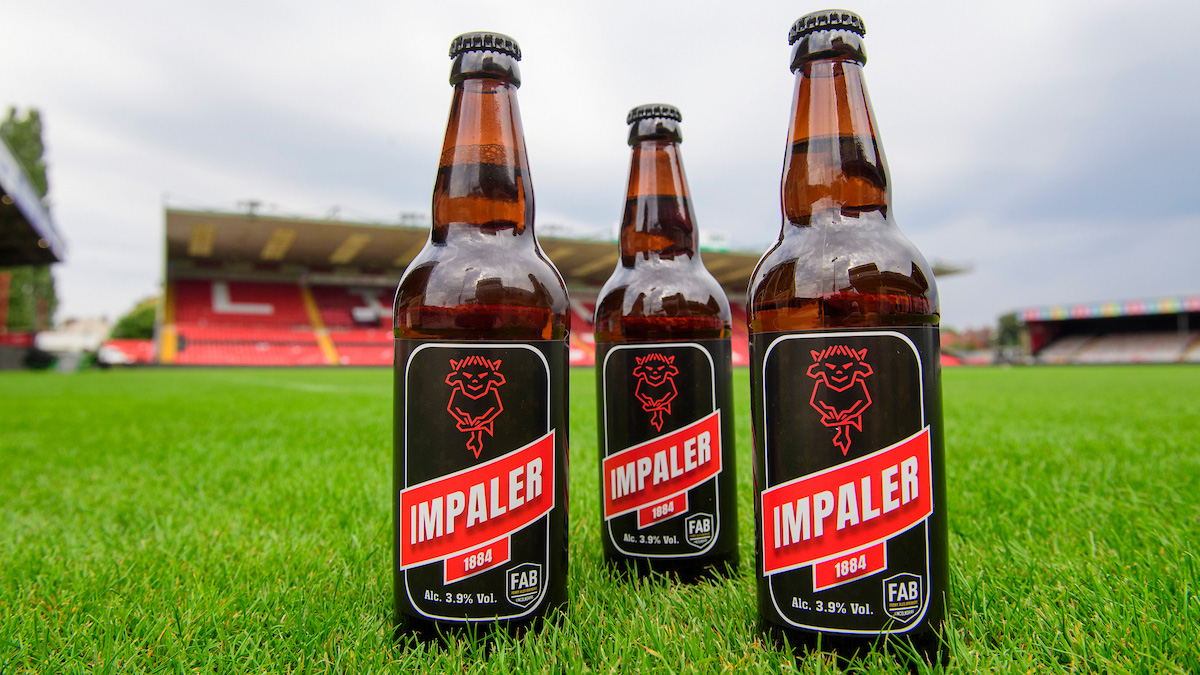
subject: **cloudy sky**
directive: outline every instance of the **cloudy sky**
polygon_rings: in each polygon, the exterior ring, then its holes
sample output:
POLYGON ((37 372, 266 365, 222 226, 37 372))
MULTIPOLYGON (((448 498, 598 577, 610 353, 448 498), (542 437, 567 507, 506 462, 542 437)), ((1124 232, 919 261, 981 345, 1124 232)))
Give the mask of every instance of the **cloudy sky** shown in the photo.
MULTIPOLYGON (((9 1, 0 28, 0 106, 38 107, 43 116, 53 215, 69 246, 67 262, 56 268, 61 306, 58 316, 119 316, 141 298, 157 294, 163 277, 163 206, 236 211, 243 200, 259 200, 265 213, 395 222, 401 212, 427 213, 450 98, 448 44, 459 32, 494 29, 517 38, 524 52, 520 98, 541 230, 607 235, 620 217, 628 161, 624 115, 634 105, 662 100, 684 111, 684 158, 701 229, 729 233, 735 248, 763 252, 780 233, 779 184, 792 88, 786 32, 797 17, 824 6, 790 2, 448 2, 173 2, 9 1)), ((851 6, 867 24, 867 80, 893 179, 893 211, 900 226, 929 259, 973 266, 971 273, 941 279, 944 325, 962 328, 990 325, 1005 311, 1025 306, 1200 292, 1200 44, 1188 30, 1200 23, 1200 2, 1180 1, 899 2, 860 0, 851 6)))

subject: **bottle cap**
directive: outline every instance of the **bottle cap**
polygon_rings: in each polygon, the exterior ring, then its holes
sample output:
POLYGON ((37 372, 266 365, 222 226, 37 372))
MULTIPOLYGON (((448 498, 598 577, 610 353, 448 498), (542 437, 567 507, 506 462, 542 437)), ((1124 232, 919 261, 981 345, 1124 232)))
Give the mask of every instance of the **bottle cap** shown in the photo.
POLYGON ((794 23, 789 33, 789 44, 793 45, 790 70, 795 72, 809 62, 825 59, 849 59, 865 65, 866 57, 864 40, 865 26, 862 19, 855 13, 843 10, 824 10, 805 15, 794 23))
POLYGON ((865 36, 865 26, 861 17, 854 13, 844 10, 822 10, 808 14, 795 21, 789 33, 789 45, 794 44, 803 37, 815 32, 841 30, 853 32, 860 36, 865 36))
POLYGON ((453 58, 464 52, 473 51, 494 51, 509 55, 519 62, 522 57, 518 43, 512 38, 504 34, 493 32, 470 32, 458 36, 452 41, 448 55, 453 58))
POLYGON ((628 142, 631 146, 640 141, 652 139, 665 139, 678 143, 682 142, 682 134, 680 127, 682 116, 678 108, 671 105, 658 103, 641 105, 634 108, 627 114, 627 122, 630 126, 628 142))
POLYGON ((638 120, 654 118, 664 118, 674 120, 677 122, 682 122, 682 117, 678 108, 668 104, 645 104, 634 108, 627 114, 627 124, 632 124, 638 120))

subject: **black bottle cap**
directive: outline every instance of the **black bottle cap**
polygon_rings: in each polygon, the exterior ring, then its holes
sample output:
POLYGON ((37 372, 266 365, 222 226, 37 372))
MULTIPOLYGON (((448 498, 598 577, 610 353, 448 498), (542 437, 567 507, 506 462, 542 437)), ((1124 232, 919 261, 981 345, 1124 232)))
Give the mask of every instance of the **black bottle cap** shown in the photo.
POLYGON ((470 32, 458 36, 452 41, 448 55, 453 58, 464 52, 471 51, 494 51, 509 55, 518 61, 522 60, 518 43, 512 38, 504 34, 493 32, 470 32))
POLYGON ((865 37, 865 26, 861 17, 854 13, 844 10, 823 10, 807 14, 796 21, 789 32, 789 46, 801 38, 814 32, 821 31, 843 30, 852 32, 865 37))
POLYGON ((683 120, 679 109, 668 104, 645 104, 634 108, 627 114, 627 124, 632 124, 636 121, 644 119, 657 118, 664 118, 674 120, 679 123, 683 120))
POLYGON ((460 35, 453 40, 450 47, 449 56, 454 60, 451 68, 450 83, 457 84, 472 78, 488 78, 505 80, 519 87, 521 78, 518 63, 521 58, 520 47, 514 39, 504 34, 492 32, 471 32, 460 35))
POLYGON ((865 26, 862 19, 855 13, 843 10, 824 10, 805 15, 794 23, 789 33, 789 44, 793 44, 791 68, 794 72, 808 62, 824 59, 849 59, 864 65, 867 61, 864 42, 865 26))
POLYGON ((640 105, 632 109, 627 116, 627 122, 630 126, 628 142, 631 146, 642 140, 657 139, 665 139, 677 143, 682 142, 682 134, 680 127, 682 116, 678 108, 671 105, 661 103, 640 105))

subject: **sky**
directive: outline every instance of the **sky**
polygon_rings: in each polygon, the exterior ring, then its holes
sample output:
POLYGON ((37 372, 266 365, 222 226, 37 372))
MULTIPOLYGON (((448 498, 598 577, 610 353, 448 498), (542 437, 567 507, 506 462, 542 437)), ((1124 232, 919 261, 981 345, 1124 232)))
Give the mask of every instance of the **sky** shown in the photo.
MULTIPOLYGON (((635 105, 661 101, 683 110, 683 158, 700 230, 729 235, 733 249, 764 252, 780 234, 779 186, 792 92, 787 32, 797 17, 826 6, 788 2, 446 2, 197 1, 173 3, 9 0, 0 27, 0 105, 41 110, 53 218, 68 244, 67 260, 55 268, 60 307, 56 318, 123 315, 139 300, 159 294, 163 277, 164 207, 240 211, 253 199, 265 214, 394 222, 404 213, 427 214, 450 101, 448 45, 455 35, 477 29, 507 33, 522 47, 520 103, 531 168, 539 233, 610 236, 620 219, 629 161, 625 115, 635 105)), ((969 272, 939 279, 944 326, 965 329, 993 325, 1002 313, 1029 306, 1200 293, 1200 43, 1187 31, 1200 23, 1200 4, 1193 0, 954 2, 862 0, 846 7, 864 18, 868 59, 865 75, 892 178, 892 211, 897 224, 930 260, 971 267, 969 272)))

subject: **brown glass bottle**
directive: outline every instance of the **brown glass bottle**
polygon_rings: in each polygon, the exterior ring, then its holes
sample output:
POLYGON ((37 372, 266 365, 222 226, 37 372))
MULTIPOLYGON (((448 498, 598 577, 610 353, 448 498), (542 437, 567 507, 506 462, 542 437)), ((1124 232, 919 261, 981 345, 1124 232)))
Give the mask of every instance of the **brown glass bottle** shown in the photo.
POLYGON ((948 585, 937 295, 930 266, 891 220, 889 175, 863 78, 865 29, 858 15, 836 9, 807 14, 792 27, 793 112, 782 179, 783 224, 779 239, 758 263, 749 287, 748 318, 751 342, 756 484, 756 540, 759 616, 763 630, 802 646, 849 655, 886 641, 907 640, 928 658, 938 655, 948 585))
POLYGON ((562 277, 541 251, 534 234, 534 202, 517 99, 520 49, 513 39, 497 33, 467 33, 451 44, 453 99, 432 200, 432 228, 429 242, 410 264, 399 285, 394 306, 395 372, 393 575, 397 629, 427 635, 451 629, 518 629, 535 624, 566 603, 567 556, 566 499, 568 297, 562 277))
POLYGON ((738 563, 735 455, 731 398, 731 316, 726 294, 702 263, 693 212, 679 151, 681 114, 674 106, 655 104, 636 107, 627 116, 632 159, 619 240, 620 261, 598 296, 595 321, 600 450, 602 539, 607 562, 623 570, 631 567, 639 573, 666 572, 686 581, 736 569, 738 563))

